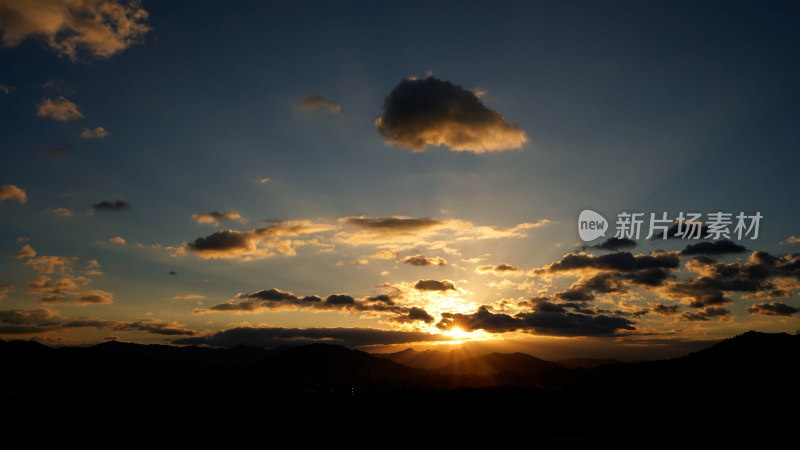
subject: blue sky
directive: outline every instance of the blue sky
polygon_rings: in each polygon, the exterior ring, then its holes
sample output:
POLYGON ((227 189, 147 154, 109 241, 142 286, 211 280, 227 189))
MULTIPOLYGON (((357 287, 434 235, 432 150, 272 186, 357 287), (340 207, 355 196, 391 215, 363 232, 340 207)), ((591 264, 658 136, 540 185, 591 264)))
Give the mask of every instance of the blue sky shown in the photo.
MULTIPOLYGON (((57 45, 85 30, 66 26, 51 36, 7 11, 43 15, 35 6, 0 0, 0 86, 0 114, 2 118, 0 183, 25 189, 27 202, 2 201, 2 284, 13 285, 0 305, 6 311, 46 310, 64 320, 90 317, 129 323, 137 318, 162 321, 199 337, 235 326, 352 327, 432 331, 436 325, 398 324, 387 315, 265 307, 252 314, 196 314, 191 311, 236 300, 236 294, 275 288, 301 295, 348 294, 356 298, 384 293, 421 279, 457 281, 460 314, 503 300, 519 301, 565 289, 577 278, 548 281, 526 273, 580 250, 575 221, 581 209, 592 208, 613 219, 618 212, 759 211, 764 216, 758 241, 742 242, 749 252, 720 255, 716 263, 745 262, 753 249, 784 256, 798 250, 786 239, 797 234, 796 187, 799 66, 796 4, 779 2, 766 6, 752 2, 402 2, 263 2, 193 2, 191 6, 155 2, 123 3, 129 12, 145 10, 135 37, 114 26, 106 40, 121 39, 121 48, 103 55, 104 42, 83 40, 70 55, 57 45), (447 81, 477 95, 477 100, 523 132, 528 142, 520 148, 482 153, 429 145, 422 153, 391 145, 375 129, 390 91, 407 77, 447 81), (295 245, 294 253, 252 258, 205 259, 184 246, 219 230, 247 231, 270 225, 263 219, 326 224, 331 229, 297 237, 320 242, 295 245), (462 224, 405 246, 373 240, 369 244, 349 245, 336 235, 351 230, 342 218, 430 218, 462 224), (75 277, 94 259, 104 272, 68 295, 76 298, 94 288, 113 294, 113 303, 78 306, 69 300, 47 305, 28 285, 36 276, 75 277), (41 272, 13 257, 26 243, 40 255, 76 257, 68 269, 41 272), (36 114, 44 99, 62 99, 75 104, 82 117, 64 121, 36 114), (197 224, 192 214, 237 211, 248 223, 197 224), (507 278, 475 273, 478 265, 509 263, 527 274, 507 278), (524 223, 538 224, 507 237, 478 238, 477 227, 511 228, 524 223), (413 266, 402 261, 413 254, 447 259, 447 266, 413 266), (116 199, 130 203, 130 210, 94 211, 92 205, 116 199), (339 109, 302 107, 310 95, 323 96, 339 109), (85 140, 78 135, 99 126, 108 132, 106 137, 85 140), (381 248, 397 252, 391 259, 371 258, 381 248), (71 217, 55 217, 52 208, 70 209, 71 217), (190 294, 204 297, 187 301, 171 297, 190 294), (445 251, 430 240, 448 242, 445 251), (18 43, 8 36, 22 30, 18 43), (126 245, 107 242, 121 236, 126 245), (504 287, 487 285, 513 279, 504 287)), ((637 316, 635 334, 678 332, 686 340, 758 328, 792 330, 799 326, 795 315, 747 314, 754 301, 732 297, 725 320, 691 321, 650 314, 637 316)), ((171 336, 112 325, 93 328, 35 328, 20 337, 81 342, 115 336, 127 340, 168 340, 171 336)), ((59 9, 60 1, 44 2, 67 17, 102 17, 98 23, 113 23, 109 16, 91 16, 114 0, 85 1, 77 10, 59 9)), ((641 242, 632 254, 682 250, 687 242, 641 242)), ((646 307, 665 294, 648 291, 628 301, 646 307)), ((788 297, 763 299, 799 307, 792 287, 788 297)), ((666 302, 694 312, 684 299, 669 296, 666 302)), ((404 293, 394 300, 407 308, 413 301, 404 293)), ((689 273, 682 268, 669 283, 680 283, 689 273)), ((521 338, 548 334, 524 328, 521 338)))

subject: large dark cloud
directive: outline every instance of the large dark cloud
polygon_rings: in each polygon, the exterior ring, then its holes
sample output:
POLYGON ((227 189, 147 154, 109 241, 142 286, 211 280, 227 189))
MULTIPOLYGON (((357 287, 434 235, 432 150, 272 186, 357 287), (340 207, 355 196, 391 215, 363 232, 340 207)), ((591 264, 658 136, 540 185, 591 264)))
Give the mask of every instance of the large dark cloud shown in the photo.
POLYGON ((442 313, 442 319, 436 326, 442 329, 450 329, 457 327, 465 331, 484 330, 488 332, 499 333, 518 331, 531 332, 544 335, 563 336, 610 336, 625 331, 636 330, 632 322, 626 318, 601 315, 580 314, 556 310, 557 306, 551 304, 552 308, 541 309, 527 313, 520 313, 514 316, 503 314, 493 313, 484 306, 480 307, 476 312, 471 314, 451 313, 442 313))
POLYGON ((722 240, 718 241, 706 241, 688 245, 681 253, 684 255, 697 255, 699 254, 712 255, 733 254, 746 252, 748 250, 743 246, 735 243, 729 240, 722 240))
POLYGON ((791 316, 799 311, 800 309, 790 306, 780 302, 768 302, 751 305, 748 309, 748 312, 752 314, 779 316, 791 316))
POLYGON ((418 307, 410 307, 397 304, 394 298, 387 295, 380 295, 357 298, 344 294, 333 294, 323 298, 314 295, 302 297, 277 289, 267 289, 248 294, 238 294, 235 299, 212 306, 207 309, 196 309, 194 313, 225 312, 232 312, 247 313, 268 310, 301 310, 334 311, 354 313, 365 312, 392 314, 390 321, 405 323, 420 321, 432 323, 435 319, 423 309, 418 307))
POLYGON ((452 339, 447 336, 418 332, 387 330, 368 328, 278 328, 256 327, 238 327, 217 332, 210 335, 176 339, 172 343, 182 345, 206 345, 218 347, 232 347, 238 345, 245 345, 270 348, 285 345, 297 345, 320 342, 356 347, 370 345, 406 344, 415 342, 438 341, 446 341, 452 339))
POLYGON ((533 270, 533 274, 538 275, 549 273, 590 270, 607 271, 621 271, 630 272, 656 268, 669 269, 677 269, 680 264, 680 257, 678 252, 656 252, 649 255, 634 255, 628 252, 618 252, 598 256, 586 253, 571 253, 564 255, 560 261, 556 261, 545 267, 533 270))
POLYGON ((276 221, 269 226, 245 231, 225 230, 219 230, 207 236, 198 238, 191 242, 185 243, 184 248, 189 251, 195 253, 200 257, 209 259, 213 258, 230 259, 238 258, 243 260, 269 257, 279 253, 286 255, 295 255, 296 240, 290 239, 332 229, 330 225, 303 220, 295 221, 276 221))
POLYGON ((721 305, 733 301, 726 295, 731 292, 758 293, 780 293, 784 295, 790 295, 791 291, 775 290, 775 280, 780 278, 800 280, 800 255, 794 254, 779 256, 775 256, 763 251, 756 251, 751 254, 746 262, 736 262, 730 263, 718 262, 706 257, 694 257, 687 264, 687 269, 699 273, 699 277, 671 284, 667 292, 674 297, 686 297, 690 306, 698 308, 721 305))
POLYGON ((439 146, 444 145, 455 151, 467 151, 479 153, 521 148, 527 141, 526 133, 515 125, 508 123, 499 112, 486 107, 474 93, 450 82, 429 77, 424 79, 407 78, 400 82, 385 99, 381 116, 375 122, 378 132, 385 141, 399 147, 409 148, 416 152, 424 150, 427 145, 439 146))
POLYGON ((99 211, 116 211, 130 209, 131 205, 127 202, 122 200, 116 200, 114 201, 102 201, 96 204, 91 205, 93 209, 99 211))

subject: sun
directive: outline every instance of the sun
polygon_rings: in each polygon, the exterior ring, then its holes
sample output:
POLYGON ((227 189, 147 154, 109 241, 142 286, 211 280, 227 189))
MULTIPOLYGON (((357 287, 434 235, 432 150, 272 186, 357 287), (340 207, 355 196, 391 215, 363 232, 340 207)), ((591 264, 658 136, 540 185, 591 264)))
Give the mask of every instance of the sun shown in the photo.
POLYGON ((445 332, 445 334, 451 337, 458 339, 465 339, 469 337, 470 333, 465 332, 464 330, 458 327, 454 327, 449 330, 445 332))

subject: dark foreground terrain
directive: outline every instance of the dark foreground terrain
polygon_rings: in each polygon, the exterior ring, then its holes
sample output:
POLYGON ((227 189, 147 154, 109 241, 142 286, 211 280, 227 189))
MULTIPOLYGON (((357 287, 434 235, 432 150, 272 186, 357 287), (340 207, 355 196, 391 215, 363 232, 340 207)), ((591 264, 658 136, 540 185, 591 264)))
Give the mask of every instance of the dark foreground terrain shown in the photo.
MULTIPOLYGON (((211 423, 213 427, 242 426, 251 421, 274 430, 281 423, 363 428, 386 427, 394 433, 414 433, 413 428, 455 423, 465 427, 459 433, 517 430, 529 443, 557 441, 658 442, 664 441, 766 439, 788 436, 793 443, 798 418, 798 366, 800 335, 748 332, 694 353, 674 359, 634 363, 594 360, 551 362, 523 354, 491 354, 430 368, 412 367, 394 361, 412 358, 408 351, 390 355, 376 355, 332 345, 317 344, 271 350, 241 346, 228 349, 162 346, 109 342, 90 347, 51 348, 31 341, 0 341, 0 399, 7 427, 32 417, 50 417, 59 422, 110 422, 118 426, 145 421, 158 426, 211 423)), ((422 366, 436 366, 430 361, 423 361, 422 366)))

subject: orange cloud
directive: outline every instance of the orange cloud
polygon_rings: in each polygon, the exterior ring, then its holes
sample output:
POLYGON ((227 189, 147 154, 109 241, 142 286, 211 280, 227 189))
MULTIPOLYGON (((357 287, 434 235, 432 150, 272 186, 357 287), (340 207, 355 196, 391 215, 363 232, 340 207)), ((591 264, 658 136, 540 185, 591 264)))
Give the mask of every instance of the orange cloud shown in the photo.
POLYGON ((79 49, 84 49, 94 57, 109 57, 127 48, 140 40, 150 29, 144 22, 148 16, 148 12, 141 8, 138 0, 6 0, 0 1, 0 27, 3 31, 0 42, 3 46, 12 47, 31 37, 42 37, 47 45, 59 54, 73 60, 77 59, 79 49))
POLYGON ((14 185, 7 185, 0 187, 0 201, 7 200, 12 200, 17 202, 21 204, 25 204, 28 200, 26 192, 22 189, 14 185))
POLYGON ((37 107, 37 114, 39 117, 50 118, 59 121, 67 121, 85 117, 78 109, 77 105, 63 97, 59 97, 56 99, 44 99, 37 107))

